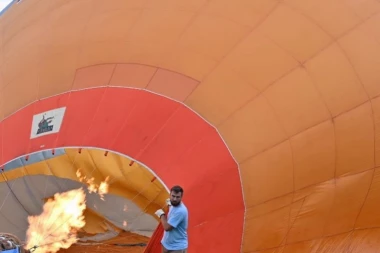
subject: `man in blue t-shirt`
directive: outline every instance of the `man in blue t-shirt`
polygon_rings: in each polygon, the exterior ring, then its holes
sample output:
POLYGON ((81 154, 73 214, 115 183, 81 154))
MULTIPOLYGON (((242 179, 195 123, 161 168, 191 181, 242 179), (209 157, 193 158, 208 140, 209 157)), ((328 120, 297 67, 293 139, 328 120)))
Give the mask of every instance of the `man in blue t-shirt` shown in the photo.
POLYGON ((168 217, 165 216, 165 212, 161 209, 157 210, 155 214, 160 218, 162 224, 165 231, 161 242, 162 246, 162 253, 186 253, 188 246, 188 238, 187 234, 188 224, 188 212, 187 208, 182 201, 183 193, 183 189, 179 186, 175 186, 171 188, 170 195, 170 199, 167 200, 167 204, 169 205, 169 210, 168 217))

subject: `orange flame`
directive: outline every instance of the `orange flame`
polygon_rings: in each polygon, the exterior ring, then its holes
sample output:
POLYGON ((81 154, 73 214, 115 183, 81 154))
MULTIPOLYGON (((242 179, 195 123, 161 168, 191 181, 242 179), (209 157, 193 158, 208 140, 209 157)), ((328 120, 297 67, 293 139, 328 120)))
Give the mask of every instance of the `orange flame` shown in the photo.
POLYGON ((43 207, 43 212, 38 216, 28 216, 29 227, 27 231, 27 239, 26 248, 31 248, 34 246, 38 246, 34 253, 56 253, 60 248, 68 249, 73 243, 77 242, 76 232, 83 227, 85 224, 83 213, 86 207, 85 200, 86 195, 82 188, 80 188, 59 194, 60 193, 55 194, 53 200, 48 200, 43 207))
MULTIPOLYGON (((54 253, 62 249, 66 249, 78 241, 77 234, 78 231, 85 226, 84 215, 84 211, 86 208, 85 200, 86 196, 85 191, 81 188, 58 194, 58 193, 54 195, 54 199, 49 199, 43 207, 43 212, 38 216, 28 216, 29 226, 27 233, 27 241, 25 248, 29 249, 36 246, 35 253, 54 253)), ((109 189, 108 181, 108 177, 98 185, 94 183, 94 178, 88 179, 78 170, 76 174, 80 181, 85 183, 90 194, 94 192, 99 194, 101 199, 104 201, 104 194, 107 194, 109 189)))
POLYGON ((84 182, 87 186, 89 193, 98 193, 101 199, 104 201, 104 194, 108 193, 109 188, 109 184, 108 183, 109 177, 106 178, 105 181, 101 182, 100 185, 95 184, 94 181, 95 180, 93 176, 91 179, 87 179, 87 177, 82 175, 79 169, 78 169, 76 173, 77 177, 79 178, 80 182, 84 182))

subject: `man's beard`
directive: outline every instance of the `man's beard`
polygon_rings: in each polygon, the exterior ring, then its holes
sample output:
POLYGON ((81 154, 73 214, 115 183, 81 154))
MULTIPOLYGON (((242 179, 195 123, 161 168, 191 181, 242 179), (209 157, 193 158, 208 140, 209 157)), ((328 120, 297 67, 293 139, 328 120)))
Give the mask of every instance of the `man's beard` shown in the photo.
POLYGON ((175 203, 171 201, 171 205, 173 206, 177 206, 180 205, 181 201, 175 203))

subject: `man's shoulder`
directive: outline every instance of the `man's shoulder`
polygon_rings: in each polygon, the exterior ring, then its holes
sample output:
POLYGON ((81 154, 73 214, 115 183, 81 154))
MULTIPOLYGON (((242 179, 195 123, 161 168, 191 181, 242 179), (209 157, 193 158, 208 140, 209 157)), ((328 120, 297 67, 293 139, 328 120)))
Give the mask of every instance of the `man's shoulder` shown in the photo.
POLYGON ((180 206, 180 210, 179 210, 183 215, 188 216, 188 210, 185 204, 183 202, 180 206))
POLYGON ((183 203, 180 204, 180 205, 175 208, 174 209, 173 211, 177 213, 187 214, 188 212, 188 210, 185 204, 183 203))
POLYGON ((188 212, 187 206, 182 202, 180 206, 181 210, 186 211, 184 212, 188 212))

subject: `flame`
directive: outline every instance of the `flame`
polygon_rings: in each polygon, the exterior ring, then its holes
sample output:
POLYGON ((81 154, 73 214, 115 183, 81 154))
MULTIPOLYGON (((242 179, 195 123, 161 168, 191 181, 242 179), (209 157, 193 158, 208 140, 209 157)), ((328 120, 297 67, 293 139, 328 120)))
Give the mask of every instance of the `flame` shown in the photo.
MULTIPOLYGON (((29 227, 27 231, 27 241, 25 247, 27 250, 36 246, 35 253, 54 253, 62 249, 66 249, 78 241, 77 234, 78 231, 85 226, 84 215, 84 211, 86 208, 86 196, 85 191, 81 188, 79 188, 59 194, 60 193, 55 194, 53 199, 49 199, 43 206, 43 212, 38 216, 28 216, 29 227)), ((104 202, 104 195, 108 193, 109 188, 108 177, 98 185, 94 183, 94 178, 89 179, 85 176, 82 176, 81 172, 77 170, 76 174, 80 181, 85 183, 89 193, 98 193, 104 202)))
POLYGON ((94 177, 93 177, 89 179, 88 180, 86 176, 82 176, 82 174, 79 169, 78 169, 76 173, 77 177, 79 178, 80 182, 84 182, 87 186, 89 193, 98 193, 101 199, 104 201, 104 194, 107 194, 109 190, 109 185, 108 183, 109 177, 108 177, 98 185, 94 183, 94 177))
POLYGON ((29 227, 27 231, 27 240, 26 247, 27 249, 38 246, 34 253, 54 253, 62 248, 66 249, 68 248, 77 241, 76 232, 85 225, 84 217, 83 213, 86 207, 85 200, 86 195, 83 189, 80 188, 59 194, 60 193, 55 194, 53 199, 48 200, 43 207, 43 212, 38 216, 28 216, 29 227))
POLYGON ((98 189, 98 193, 101 197, 102 200, 104 200, 104 194, 107 194, 109 190, 109 186, 108 183, 109 177, 108 177, 104 180, 106 181, 101 182, 100 185, 98 189))

